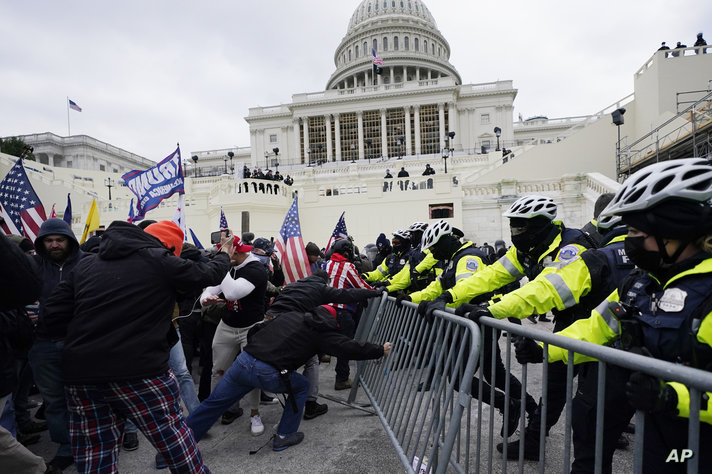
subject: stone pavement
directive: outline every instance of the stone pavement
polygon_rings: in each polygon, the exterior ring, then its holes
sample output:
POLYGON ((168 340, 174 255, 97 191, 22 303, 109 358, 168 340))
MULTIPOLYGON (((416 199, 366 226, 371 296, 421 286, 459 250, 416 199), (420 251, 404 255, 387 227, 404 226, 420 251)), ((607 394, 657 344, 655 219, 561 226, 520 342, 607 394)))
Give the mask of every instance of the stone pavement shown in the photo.
MULTIPOLYGON (((247 472, 252 474, 295 473, 353 474, 405 472, 381 423, 377 417, 320 397, 320 403, 328 403, 329 413, 312 420, 304 420, 299 429, 305 433, 305 439, 301 444, 279 452, 272 452, 269 440, 281 416, 282 405, 262 405, 260 409, 266 432, 262 436, 252 437, 249 427, 249 417, 245 414, 230 425, 216 424, 199 445, 205 461, 214 474, 247 472), (254 456, 248 453, 261 447, 254 456)), ((157 473, 154 464, 155 451, 139 433, 140 448, 132 452, 120 451, 119 468, 122 473, 157 473)), ((564 415, 547 439, 545 472, 563 472, 564 415)), ((334 391, 334 363, 320 365, 320 393, 345 399, 349 391, 334 391)), ((631 446, 627 450, 617 451, 613 468, 614 472, 632 472, 633 435, 626 435, 631 442, 631 446)), ((480 464, 483 473, 489 471, 487 463, 489 406, 483 405, 482 458, 480 464)), ((537 400, 541 393, 541 365, 529 369, 528 390, 537 400)), ((47 432, 43 432, 41 442, 29 448, 49 460, 54 453, 55 445, 50 442, 47 432)), ((474 441, 476 427, 477 401, 472 401, 472 438, 470 472, 476 472, 474 441)), ((502 455, 494 451, 492 472, 503 472, 502 455)), ((500 442, 499 431, 502 416, 495 411, 495 445, 500 442)), ((552 323, 540 323, 535 326, 525 320, 524 324, 543 331, 552 331, 552 323)), ((525 461, 524 472, 539 472, 538 463, 525 461)), ((517 462, 510 460, 505 468, 511 472, 518 471, 517 462)), ((367 403, 365 395, 360 391, 356 402, 367 403)), ((513 371, 519 376, 519 365, 513 361, 513 371)), ((77 473, 73 466, 64 471, 70 474, 77 473)), ((352 361, 352 375, 355 374, 355 363, 352 361)), ((510 439, 518 439, 517 433, 510 439)))

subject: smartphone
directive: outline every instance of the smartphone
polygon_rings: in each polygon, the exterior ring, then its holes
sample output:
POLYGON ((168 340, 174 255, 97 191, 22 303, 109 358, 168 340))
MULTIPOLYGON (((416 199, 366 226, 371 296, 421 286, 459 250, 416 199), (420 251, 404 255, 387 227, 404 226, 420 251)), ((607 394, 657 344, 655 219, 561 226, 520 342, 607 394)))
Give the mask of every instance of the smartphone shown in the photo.
POLYGON ((221 231, 214 231, 216 232, 212 232, 210 237, 211 239, 211 243, 213 244, 217 244, 221 242, 221 231))

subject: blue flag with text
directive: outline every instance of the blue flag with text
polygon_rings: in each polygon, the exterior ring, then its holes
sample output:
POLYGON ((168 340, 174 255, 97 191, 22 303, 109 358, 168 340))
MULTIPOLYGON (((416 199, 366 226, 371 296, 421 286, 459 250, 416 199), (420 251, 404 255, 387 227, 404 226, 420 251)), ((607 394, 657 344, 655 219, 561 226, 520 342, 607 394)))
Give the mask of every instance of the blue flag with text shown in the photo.
POLYGON ((179 146, 173 153, 150 169, 143 171, 136 170, 128 172, 122 176, 126 184, 137 197, 137 214, 133 220, 143 219, 148 211, 158 206, 162 200, 170 197, 176 192, 184 195, 184 179, 179 146))

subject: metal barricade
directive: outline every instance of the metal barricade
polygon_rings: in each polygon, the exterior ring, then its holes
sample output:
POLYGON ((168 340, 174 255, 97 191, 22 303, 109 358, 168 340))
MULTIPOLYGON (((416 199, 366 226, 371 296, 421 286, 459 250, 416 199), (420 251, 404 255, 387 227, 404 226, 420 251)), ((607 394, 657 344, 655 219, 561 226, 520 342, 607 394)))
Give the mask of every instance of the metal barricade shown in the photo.
POLYGON ((357 363, 356 381, 349 396, 349 402, 354 402, 358 387, 363 390, 381 421, 407 472, 428 472, 445 473, 449 468, 457 472, 468 472, 469 452, 469 429, 461 425, 463 418, 469 420, 471 403, 470 387, 476 366, 479 346, 479 329, 473 322, 441 311, 430 324, 417 314, 417 305, 405 301, 401 307, 396 307, 394 298, 384 295, 377 306, 373 300, 362 316, 356 338, 378 343, 389 341, 393 344, 390 355, 384 359, 357 363), (465 446, 465 453, 461 452, 461 446, 465 446))
MULTIPOLYGON (((666 381, 680 382, 690 389, 690 410, 688 426, 688 448, 693 456, 686 460, 687 473, 698 473, 699 451, 700 424, 699 411, 701 397, 705 392, 712 392, 712 373, 604 346, 593 344, 514 324, 505 320, 481 318, 480 325, 506 332, 502 348, 505 354, 505 367, 507 377, 511 372, 512 335, 523 336, 544 343, 544 360, 547 361, 548 345, 557 346, 568 351, 566 386, 566 407, 564 412, 563 453, 560 466, 546 464, 546 422, 541 422, 538 472, 569 472, 571 467, 571 438, 573 379, 575 375, 573 360, 575 353, 582 354, 597 360, 587 364, 596 364, 597 374, 597 387, 595 453, 594 473, 602 473, 603 433, 603 423, 605 410, 604 395, 606 388, 606 371, 613 366, 652 375, 666 381)), ((634 451, 632 455, 633 472, 642 473, 644 425, 645 413, 637 410, 635 417, 634 451)), ((478 428, 476 465, 480 465, 479 448, 482 437, 489 437, 488 462, 487 472, 493 472, 493 432, 491 422, 489 433, 484 433, 478 428)), ((520 435, 518 471, 522 472, 532 464, 523 462, 525 406, 522 402, 520 414, 520 435)), ((548 364, 544 363, 541 367, 542 420, 546 420, 548 404, 546 387, 548 382, 548 364)), ((517 396, 522 401, 527 390, 527 365, 522 366, 521 375, 522 391, 517 396)), ((501 472, 507 472, 506 441, 503 445, 501 472)), ((498 331, 491 331, 494 343, 491 351, 497 350, 498 331)), ((478 414, 482 412, 482 402, 479 401, 478 414)), ((491 368, 494 379, 494 359, 491 368)), ((483 366, 478 373, 481 379, 483 366)), ((503 423, 507 423, 507 412, 503 423)), ((557 463, 560 453, 556 452, 557 463)), ((661 472, 666 467, 660 466, 661 472)))

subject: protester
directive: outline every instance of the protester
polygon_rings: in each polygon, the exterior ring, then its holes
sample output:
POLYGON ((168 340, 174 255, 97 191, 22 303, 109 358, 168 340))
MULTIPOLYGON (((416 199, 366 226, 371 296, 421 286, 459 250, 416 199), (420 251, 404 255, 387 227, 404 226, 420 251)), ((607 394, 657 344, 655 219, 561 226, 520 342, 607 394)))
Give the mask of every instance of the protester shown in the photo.
POLYGON ((176 379, 168 368, 169 348, 179 340, 171 323, 176 291, 218 283, 228 270, 232 247, 229 240, 214 258, 206 263, 179 259, 184 235, 175 223, 163 221, 148 226, 145 232, 130 223, 116 221, 111 224, 102 238, 99 252, 79 262, 75 270, 59 284, 45 306, 46 330, 50 338, 66 340, 62 351, 62 367, 69 411, 72 449, 79 473, 115 472, 119 440, 126 419, 130 419, 165 459, 173 472, 209 472, 190 432, 185 425, 180 407, 176 379))
POLYGON ((310 266, 311 272, 313 273, 318 270, 323 269, 324 259, 324 254, 314 242, 308 242, 305 249, 310 266))
POLYGON ((255 327, 251 332, 248 343, 212 393, 186 420, 198 441, 202 438, 224 410, 251 391, 260 389, 276 393, 286 393, 288 398, 272 444, 273 451, 281 451, 299 443, 304 439, 304 434, 298 431, 309 389, 309 381, 295 371, 307 361, 320 352, 333 354, 338 357, 358 360, 375 359, 389 354, 392 343, 377 344, 357 342, 340 332, 336 318, 336 310, 330 306, 320 306, 306 313, 296 311, 288 312, 255 327))
POLYGON ((29 353, 29 358, 35 380, 46 406, 45 411, 50 437, 59 446, 54 458, 49 462, 63 470, 74 463, 68 422, 69 417, 65 395, 63 375, 60 362, 64 343, 61 337, 50 337, 45 324, 45 302, 59 283, 66 279, 85 254, 80 250, 77 240, 68 224, 61 219, 51 218, 43 223, 34 244, 37 252, 36 258, 40 266, 43 278, 42 289, 39 299, 39 313, 36 331, 36 339, 29 353))

